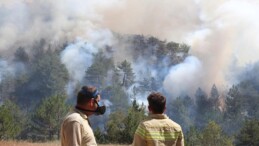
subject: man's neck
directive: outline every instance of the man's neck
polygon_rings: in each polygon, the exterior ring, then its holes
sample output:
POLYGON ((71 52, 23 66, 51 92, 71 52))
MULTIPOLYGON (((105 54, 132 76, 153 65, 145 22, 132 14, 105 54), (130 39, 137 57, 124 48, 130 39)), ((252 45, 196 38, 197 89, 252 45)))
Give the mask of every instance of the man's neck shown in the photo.
POLYGON ((94 113, 93 112, 87 111, 88 110, 83 107, 79 105, 76 105, 75 108, 79 110, 84 114, 89 117, 90 116, 94 113))

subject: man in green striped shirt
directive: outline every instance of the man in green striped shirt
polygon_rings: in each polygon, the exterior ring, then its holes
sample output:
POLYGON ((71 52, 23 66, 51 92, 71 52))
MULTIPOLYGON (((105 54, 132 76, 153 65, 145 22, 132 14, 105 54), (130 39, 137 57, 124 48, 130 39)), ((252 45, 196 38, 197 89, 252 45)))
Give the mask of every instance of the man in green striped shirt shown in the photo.
POLYGON ((170 119, 164 114, 166 107, 166 99, 161 93, 155 92, 150 94, 147 98, 148 102, 148 107, 149 113, 148 118, 140 123, 135 133, 133 142, 132 146, 184 146, 184 141, 182 129, 180 125, 170 119))

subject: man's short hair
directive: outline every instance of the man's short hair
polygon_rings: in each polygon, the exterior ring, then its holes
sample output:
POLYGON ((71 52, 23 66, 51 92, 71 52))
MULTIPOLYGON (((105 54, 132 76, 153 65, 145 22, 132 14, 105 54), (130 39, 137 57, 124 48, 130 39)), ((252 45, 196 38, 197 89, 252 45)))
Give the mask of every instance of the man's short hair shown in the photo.
POLYGON ((166 97, 161 94, 162 93, 156 92, 152 92, 147 98, 149 105, 149 106, 152 110, 153 113, 158 114, 162 114, 164 111, 166 103, 166 97))
POLYGON ((97 89, 95 88, 97 87, 91 86, 83 86, 79 92, 78 91, 77 98, 77 104, 83 104, 89 102, 92 98, 96 98, 99 93, 97 89))

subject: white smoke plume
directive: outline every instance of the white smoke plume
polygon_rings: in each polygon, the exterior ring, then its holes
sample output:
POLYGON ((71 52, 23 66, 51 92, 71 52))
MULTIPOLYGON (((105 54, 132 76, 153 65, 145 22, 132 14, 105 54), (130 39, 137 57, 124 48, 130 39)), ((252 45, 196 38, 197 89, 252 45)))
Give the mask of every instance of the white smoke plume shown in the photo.
POLYGON ((22 75, 26 72, 25 68, 23 64, 19 62, 11 62, 0 58, 0 83, 2 82, 5 77, 12 77, 20 75, 22 75))
MULTIPOLYGON (((190 88, 199 86, 208 90, 214 83, 219 87, 234 79, 230 78, 232 71, 231 69, 258 61, 259 45, 257 42, 259 30, 259 2, 256 0, 220 0, 216 1, 196 0, 165 0, 161 1, 153 0, 112 0, 108 1, 100 0, 40 0, 36 1, 30 0, 0 0, 0 52, 2 56, 11 54, 20 46, 30 49, 34 42, 42 38, 51 44, 59 42, 72 42, 78 37, 82 38, 83 42, 87 42, 88 49, 80 49, 80 42, 72 44, 63 53, 62 60, 66 65, 69 70, 71 77, 80 79, 82 72, 74 67, 78 65, 78 67, 87 67, 91 61, 91 57, 87 63, 81 64, 80 57, 75 58, 72 54, 77 54, 79 50, 86 51, 79 55, 87 55, 86 50, 96 48, 97 49, 106 44, 111 45, 116 43, 111 32, 115 32, 123 34, 136 34, 151 35, 163 40, 188 43, 191 47, 191 54, 196 56, 186 62, 182 63, 177 71, 173 66, 168 74, 164 82, 164 89, 170 93, 171 89, 179 88, 178 93, 192 91, 190 88), (180 80, 184 81, 187 77, 190 84, 179 84, 180 80), (195 67, 191 65, 197 64, 197 60, 202 64, 191 69, 184 66, 195 67), (195 74, 202 73, 198 80, 195 74), (74 66, 70 63, 78 63, 74 66), (72 48, 78 48, 73 51, 72 48), (175 80, 177 75, 179 79, 175 80)), ((121 44, 120 47, 116 47, 115 56, 122 58, 131 58, 129 52, 124 50, 121 44)), ((152 70, 153 73, 157 72, 152 70)))
POLYGON ((2 82, 3 78, 3 77, 5 74, 10 72, 10 69, 8 67, 8 62, 3 60, 0 60, 0 84, 2 82))
POLYGON ((75 43, 71 44, 68 46, 66 48, 61 54, 61 60, 68 70, 70 76, 70 80, 67 87, 68 89, 68 94, 72 94, 71 93, 76 85, 82 81, 85 74, 85 69, 89 67, 92 63, 92 53, 96 53, 98 50, 92 46, 92 45, 80 40, 77 40, 75 43))
POLYGON ((179 95, 186 95, 186 92, 191 93, 195 91, 197 87, 197 86, 192 83, 199 83, 199 80, 200 82, 203 75, 202 74, 202 65, 200 61, 195 57, 193 56, 189 56, 191 57, 187 57, 184 62, 179 64, 172 67, 171 68, 168 75, 166 76, 163 84, 166 91, 167 91, 174 97, 178 96, 179 95), (189 91, 186 91, 186 89, 189 89, 189 91))

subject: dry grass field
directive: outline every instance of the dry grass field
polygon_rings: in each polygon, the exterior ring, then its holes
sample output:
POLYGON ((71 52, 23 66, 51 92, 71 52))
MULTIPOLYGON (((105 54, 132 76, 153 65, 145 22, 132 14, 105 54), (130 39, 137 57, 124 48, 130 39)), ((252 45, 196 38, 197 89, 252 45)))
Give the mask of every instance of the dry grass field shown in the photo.
MULTIPOLYGON (((0 141, 0 146, 60 146, 60 142, 58 141, 54 142, 40 143, 34 143, 22 141, 0 141)), ((107 145, 97 145, 100 146, 130 146, 128 145, 122 145, 111 144, 107 145)))

